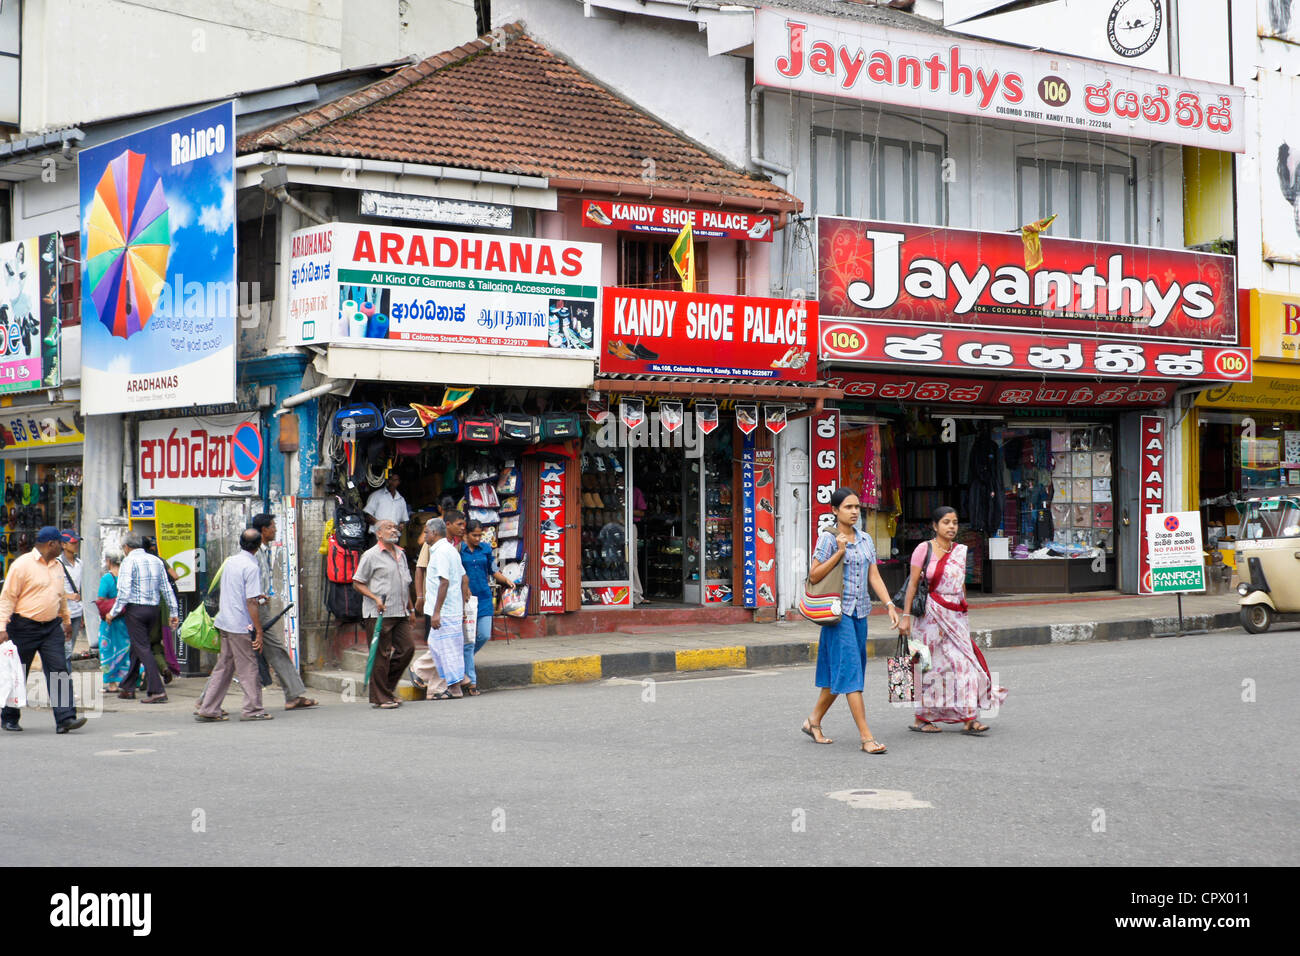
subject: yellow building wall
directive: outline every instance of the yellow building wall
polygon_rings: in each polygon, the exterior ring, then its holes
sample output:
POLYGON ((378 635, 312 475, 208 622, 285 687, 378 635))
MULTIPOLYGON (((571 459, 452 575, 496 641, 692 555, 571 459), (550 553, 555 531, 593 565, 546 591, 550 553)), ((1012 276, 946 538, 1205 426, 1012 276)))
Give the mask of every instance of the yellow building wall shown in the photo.
POLYGON ((1182 153, 1184 176, 1184 244, 1189 247, 1202 245, 1216 240, 1236 238, 1233 222, 1232 167, 1233 153, 1184 146, 1182 153))

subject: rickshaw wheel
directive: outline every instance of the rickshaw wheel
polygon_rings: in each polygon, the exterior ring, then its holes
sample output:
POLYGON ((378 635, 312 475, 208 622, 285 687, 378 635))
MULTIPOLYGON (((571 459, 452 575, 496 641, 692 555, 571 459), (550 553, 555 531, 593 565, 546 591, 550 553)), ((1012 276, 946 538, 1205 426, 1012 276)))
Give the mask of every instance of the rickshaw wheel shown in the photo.
POLYGON ((1254 634, 1265 633, 1271 625, 1272 611, 1266 604, 1256 604, 1241 608, 1240 614, 1242 625, 1247 632, 1254 634))

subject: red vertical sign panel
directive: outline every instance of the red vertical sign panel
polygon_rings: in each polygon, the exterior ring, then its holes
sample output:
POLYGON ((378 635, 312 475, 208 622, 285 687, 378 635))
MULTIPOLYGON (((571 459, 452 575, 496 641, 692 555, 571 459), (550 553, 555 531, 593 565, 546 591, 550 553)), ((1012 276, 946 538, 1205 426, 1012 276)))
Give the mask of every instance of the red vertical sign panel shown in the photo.
POLYGON ((541 563, 539 597, 539 610, 543 613, 563 613, 565 609, 564 590, 565 546, 565 496, 566 466, 563 461, 544 460, 541 467, 539 485, 541 563))
POLYGON ((810 500, 810 560, 819 536, 819 523, 834 522, 830 501, 840 479, 840 434, 839 413, 837 409, 828 409, 812 418, 812 430, 810 448, 810 467, 811 489, 810 500))
POLYGON ((1168 436, 1164 417, 1144 414, 1141 418, 1141 429, 1139 487, 1139 594, 1153 594, 1149 549, 1145 531, 1146 515, 1165 511, 1165 470, 1168 436))

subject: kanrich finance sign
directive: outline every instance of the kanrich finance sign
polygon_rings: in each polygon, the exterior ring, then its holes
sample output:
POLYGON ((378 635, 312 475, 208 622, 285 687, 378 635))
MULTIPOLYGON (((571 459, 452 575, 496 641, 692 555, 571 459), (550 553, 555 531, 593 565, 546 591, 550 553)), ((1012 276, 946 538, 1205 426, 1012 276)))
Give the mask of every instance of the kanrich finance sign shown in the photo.
POLYGON ((1046 237, 1041 239, 1043 262, 1037 269, 1026 269, 1024 245, 1019 233, 1001 233, 822 217, 818 219, 819 304, 823 315, 924 325, 957 325, 1107 337, 1121 337, 1234 346, 1238 341, 1235 263, 1231 256, 1046 237))
POLYGON ((872 23, 762 9, 756 14, 755 82, 763 86, 923 109, 928 112, 953 113, 1220 150, 1244 152, 1243 89, 1100 62, 938 35, 891 28, 872 23))

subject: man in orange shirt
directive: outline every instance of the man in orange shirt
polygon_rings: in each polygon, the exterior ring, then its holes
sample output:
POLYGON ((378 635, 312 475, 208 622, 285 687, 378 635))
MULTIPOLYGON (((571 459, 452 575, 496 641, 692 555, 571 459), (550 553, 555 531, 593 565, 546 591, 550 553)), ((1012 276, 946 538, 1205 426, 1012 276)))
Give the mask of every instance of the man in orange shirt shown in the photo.
MULTIPOLYGON (((0 645, 13 639, 27 673, 36 653, 40 653, 57 732, 61 734, 80 728, 87 720, 76 715, 72 681, 64 648, 64 639, 72 633, 59 556, 62 549, 61 531, 47 525, 37 532, 35 548, 12 562, 0 594, 0 645)), ((18 708, 4 707, 0 714, 0 728, 6 731, 21 731, 18 708)))

